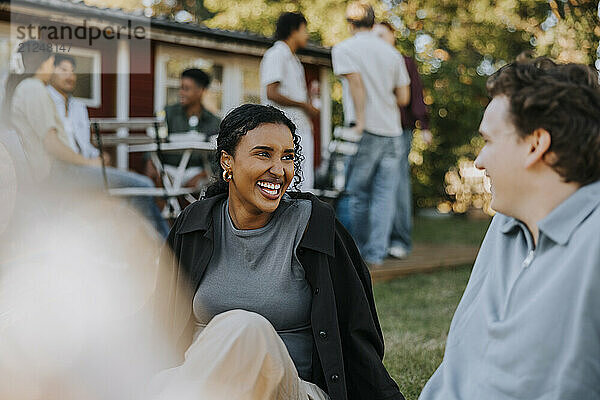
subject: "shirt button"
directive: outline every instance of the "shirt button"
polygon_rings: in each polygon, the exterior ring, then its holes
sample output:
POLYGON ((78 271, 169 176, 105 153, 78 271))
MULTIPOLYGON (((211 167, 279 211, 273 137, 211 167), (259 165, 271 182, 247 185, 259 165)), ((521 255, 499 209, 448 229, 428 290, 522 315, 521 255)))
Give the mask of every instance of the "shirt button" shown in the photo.
POLYGON ((319 335, 322 339, 326 339, 327 337, 327 333, 325 331, 321 331, 320 330, 319 335))
POLYGON ((336 382, 339 380, 339 375, 335 374, 333 374, 330 379, 331 379, 331 381, 335 383, 336 382))
POLYGON ((297 254, 300 256, 304 254, 304 250, 302 249, 298 249, 297 254))
POLYGON ((314 293, 316 295, 318 295, 320 291, 320 289, 319 288, 315 288, 314 293))

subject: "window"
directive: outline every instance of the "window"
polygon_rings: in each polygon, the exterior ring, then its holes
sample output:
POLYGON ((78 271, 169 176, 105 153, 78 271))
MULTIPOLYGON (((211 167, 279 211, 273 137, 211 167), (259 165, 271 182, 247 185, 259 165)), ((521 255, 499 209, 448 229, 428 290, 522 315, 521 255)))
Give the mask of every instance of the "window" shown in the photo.
POLYGON ((86 105, 90 107, 99 107, 101 103, 101 55, 99 51, 76 48, 72 48, 64 54, 75 58, 76 66, 75 70, 77 77, 77 81, 73 96, 81 101, 86 105))
POLYGON ((224 69, 222 64, 193 50, 162 50, 160 55, 157 59, 157 81, 155 110, 163 109, 165 105, 177 103, 179 100, 180 75, 185 69, 192 68, 198 68, 208 73, 211 77, 211 83, 207 91, 204 96, 204 105, 207 110, 217 115, 221 115, 223 110, 223 81, 224 69))

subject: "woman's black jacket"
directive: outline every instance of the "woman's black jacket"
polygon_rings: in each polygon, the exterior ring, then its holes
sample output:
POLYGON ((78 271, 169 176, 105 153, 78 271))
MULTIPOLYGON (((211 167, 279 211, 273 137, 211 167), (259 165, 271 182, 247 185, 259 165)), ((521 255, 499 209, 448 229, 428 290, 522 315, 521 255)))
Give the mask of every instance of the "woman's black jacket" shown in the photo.
MULTIPOLYGON (((332 400, 353 400, 404 399, 396 384, 389 375, 382 362, 384 351, 384 342, 374 303, 370 275, 351 236, 336 219, 332 208, 309 193, 291 193, 290 197, 312 200, 312 212, 305 232, 298 247, 297 254, 313 292, 311 322, 315 346, 313 350, 312 381, 328 393, 332 400)), ((174 258, 167 256, 168 251, 163 251, 163 262, 168 264, 159 276, 159 287, 167 290, 157 297, 169 322, 169 328, 177 336, 181 350, 191 345, 193 320, 192 309, 192 295, 197 290, 213 251, 212 209, 226 199, 224 194, 201 200, 188 206, 177 219, 166 241, 173 252, 174 258)))

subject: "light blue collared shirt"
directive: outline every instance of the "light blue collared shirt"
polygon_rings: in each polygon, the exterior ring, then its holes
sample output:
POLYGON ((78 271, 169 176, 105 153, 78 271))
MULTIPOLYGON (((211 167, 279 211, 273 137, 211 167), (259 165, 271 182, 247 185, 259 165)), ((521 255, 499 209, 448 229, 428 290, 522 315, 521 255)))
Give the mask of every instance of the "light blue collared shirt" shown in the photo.
POLYGON ((94 158, 98 157, 100 153, 98 149, 91 144, 90 137, 90 123, 87 108, 82 102, 69 95, 68 104, 63 95, 58 92, 54 87, 48 84, 47 88, 56 106, 59 117, 60 116, 69 139, 69 146, 76 152, 87 158, 94 158), (68 107, 68 116, 66 111, 68 107))
POLYGON ((510 399, 567 400, 600 399, 600 180, 581 188, 557 207, 538 224, 540 233, 537 248, 526 225, 516 219, 499 214, 494 218, 484 240, 467 287, 451 323, 443 361, 421 393, 420 400, 506 400, 510 399))

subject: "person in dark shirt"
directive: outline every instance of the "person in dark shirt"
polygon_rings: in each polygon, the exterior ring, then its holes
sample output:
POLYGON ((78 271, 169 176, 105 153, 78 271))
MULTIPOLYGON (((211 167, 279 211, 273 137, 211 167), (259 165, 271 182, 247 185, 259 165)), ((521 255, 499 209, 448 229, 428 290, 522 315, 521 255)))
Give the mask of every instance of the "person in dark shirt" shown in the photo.
MULTIPOLYGON (((207 137, 217 134, 219 129, 220 118, 207 110, 203 104, 204 95, 210 84, 211 78, 207 73, 199 69, 192 68, 184 70, 181 75, 181 84, 179 92, 180 99, 178 103, 166 106, 164 112, 169 135, 176 133, 187 133, 193 130, 203 134, 207 137)), ((193 153, 188 164, 189 170, 184 179, 184 185, 193 186, 202 179, 206 177, 206 173, 203 169, 204 161, 200 153, 193 153)), ((171 167, 175 168, 179 163, 182 154, 177 151, 161 155, 162 161, 168 174, 171 167)), ((148 174, 154 177, 158 175, 153 165, 148 161, 147 170, 148 174)))
MULTIPOLYGON (((410 252, 412 247, 411 233, 412 229, 412 199, 410 169, 408 158, 410 152, 414 128, 420 129, 424 141, 429 144, 432 140, 432 136, 429 130, 429 119, 423 97, 423 86, 415 62, 411 57, 403 55, 410 79, 411 100, 409 105, 400 108, 402 128, 403 126, 404 151, 401 162, 400 170, 401 178, 397 194, 397 206, 390 241, 389 254, 396 258, 406 258, 410 252)), ((381 38, 395 46, 395 29, 389 22, 384 21, 377 24, 374 28, 381 38)))
POLYGON ((165 106, 166 120, 169 134, 176 133, 184 133, 194 130, 209 135, 217 134, 219 129, 220 118, 211 113, 204 107, 203 102, 204 95, 210 84, 211 78, 207 73, 199 69, 187 69, 182 72, 181 77, 181 84, 179 93, 180 101, 176 104, 165 106))

